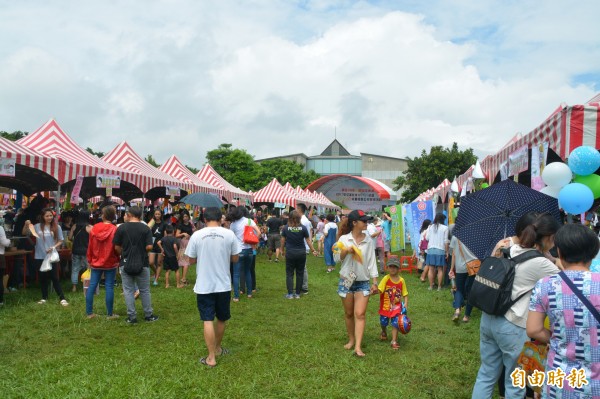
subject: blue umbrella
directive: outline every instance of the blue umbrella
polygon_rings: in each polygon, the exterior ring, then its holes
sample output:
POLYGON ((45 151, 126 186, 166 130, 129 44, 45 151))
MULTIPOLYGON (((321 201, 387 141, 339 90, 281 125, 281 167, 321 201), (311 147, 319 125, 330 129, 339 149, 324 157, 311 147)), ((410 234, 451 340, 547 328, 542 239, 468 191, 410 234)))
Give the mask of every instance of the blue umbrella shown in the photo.
POLYGON ((190 194, 180 199, 179 201, 193 206, 198 206, 207 208, 210 207, 215 207, 219 208, 223 207, 223 203, 220 198, 215 195, 216 194, 198 192, 190 194))
POLYGON ((515 225, 521 216, 532 211, 542 213, 546 212, 551 214, 560 222, 560 213, 557 199, 534 190, 508 179, 465 197, 461 201, 460 207, 453 232, 454 235, 480 259, 489 256, 498 241, 504 238, 515 234, 515 225))

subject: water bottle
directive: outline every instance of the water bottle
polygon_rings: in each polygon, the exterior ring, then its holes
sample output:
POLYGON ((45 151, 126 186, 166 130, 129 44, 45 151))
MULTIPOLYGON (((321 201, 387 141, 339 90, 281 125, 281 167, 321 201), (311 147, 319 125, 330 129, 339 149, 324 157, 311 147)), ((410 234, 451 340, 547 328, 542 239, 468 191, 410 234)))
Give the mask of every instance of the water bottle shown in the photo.
POLYGON ((456 282, 455 278, 452 278, 451 281, 451 289, 453 293, 456 292, 457 289, 456 282))

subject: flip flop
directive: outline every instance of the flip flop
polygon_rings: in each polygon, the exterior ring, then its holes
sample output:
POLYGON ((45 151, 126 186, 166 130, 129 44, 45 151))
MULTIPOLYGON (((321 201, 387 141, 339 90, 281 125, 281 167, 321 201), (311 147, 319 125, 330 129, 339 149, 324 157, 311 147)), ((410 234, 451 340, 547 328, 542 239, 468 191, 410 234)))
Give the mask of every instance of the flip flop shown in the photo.
POLYGON ((363 358, 367 355, 363 353, 364 354, 358 354, 358 353, 354 351, 352 352, 353 356, 360 358, 363 358))
POLYGON ((227 355, 231 353, 230 352, 227 348, 222 347, 221 350, 221 352, 219 356, 227 355))
POLYGON ((201 364, 210 368, 212 368, 216 367, 216 363, 215 365, 211 365, 207 363, 207 357, 202 357, 200 360, 200 362, 201 364))

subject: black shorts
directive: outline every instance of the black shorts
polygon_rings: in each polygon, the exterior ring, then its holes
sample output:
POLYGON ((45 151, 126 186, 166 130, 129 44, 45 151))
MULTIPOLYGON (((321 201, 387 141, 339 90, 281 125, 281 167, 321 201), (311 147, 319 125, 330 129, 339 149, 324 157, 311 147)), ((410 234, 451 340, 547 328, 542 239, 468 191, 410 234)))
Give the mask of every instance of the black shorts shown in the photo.
POLYGON ((200 319, 203 321, 213 321, 216 314, 217 320, 224 321, 231 319, 230 309, 231 291, 223 292, 205 294, 197 294, 197 305, 200 315, 200 319))
POLYGON ((176 256, 170 257, 166 257, 166 255, 163 261, 163 267, 165 271, 168 270, 177 271, 179 268, 178 261, 176 256))

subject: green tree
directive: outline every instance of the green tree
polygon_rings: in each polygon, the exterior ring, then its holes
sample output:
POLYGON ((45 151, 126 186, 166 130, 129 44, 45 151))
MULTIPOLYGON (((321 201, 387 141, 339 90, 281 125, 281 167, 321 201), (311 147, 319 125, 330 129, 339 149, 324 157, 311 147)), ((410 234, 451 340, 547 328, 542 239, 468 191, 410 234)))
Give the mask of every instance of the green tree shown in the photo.
POLYGON ((257 189, 256 181, 258 175, 259 165, 255 163, 253 155, 248 154, 245 150, 237 149, 233 149, 231 144, 221 144, 218 148, 207 152, 206 158, 210 165, 226 180, 235 186, 244 190, 257 189))
POLYGON ((201 170, 194 167, 187 165, 184 166, 192 172, 192 173, 196 174, 201 170))
POLYGON ((106 154, 103 152, 97 152, 92 149, 89 146, 88 148, 87 146, 86 151, 92 154, 93 155, 98 156, 96 157, 101 158, 106 154))
POLYGON ((15 131, 11 133, 9 133, 5 131, 0 131, 0 136, 5 138, 11 141, 16 141, 28 135, 28 132, 19 131, 15 131))
POLYGON ((162 165, 157 163, 151 154, 148 154, 146 158, 145 159, 148 163, 157 168, 158 168, 162 165))
POLYGON ((451 148, 445 148, 441 146, 432 146, 428 155, 424 149, 420 157, 410 158, 407 159, 407 170, 404 172, 393 181, 394 186, 394 190, 404 189, 400 199, 401 203, 407 203, 412 201, 423 192, 432 187, 436 187, 446 178, 450 179, 465 172, 469 167, 475 163, 477 159, 471 148, 464 151, 460 151, 456 142, 454 142, 451 148))
POLYGON ((282 159, 275 159, 263 161, 260 164, 259 174, 256 183, 258 188, 263 187, 270 182, 273 178, 277 178, 278 181, 283 184, 289 182, 293 187, 300 186, 304 188, 313 181, 322 176, 311 170, 305 173, 303 165, 300 164, 294 161, 282 159))

